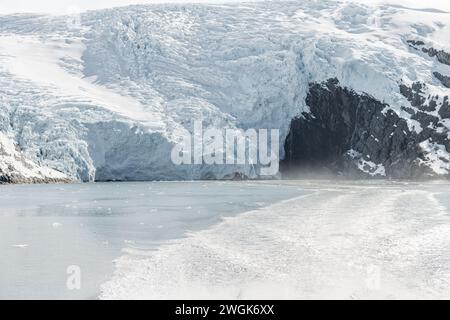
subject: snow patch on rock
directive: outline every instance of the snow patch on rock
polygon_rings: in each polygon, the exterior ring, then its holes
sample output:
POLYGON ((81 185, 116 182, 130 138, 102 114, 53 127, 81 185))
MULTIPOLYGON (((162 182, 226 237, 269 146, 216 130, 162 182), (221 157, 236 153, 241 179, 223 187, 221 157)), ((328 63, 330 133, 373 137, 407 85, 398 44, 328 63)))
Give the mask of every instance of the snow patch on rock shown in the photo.
POLYGON ((380 164, 377 164, 372 161, 364 159, 364 156, 360 153, 352 149, 347 152, 347 155, 352 158, 355 162, 356 165, 360 171, 365 173, 373 177, 379 176, 384 177, 386 176, 386 171, 384 165, 380 164))
POLYGON ((450 153, 446 150, 445 146, 435 143, 429 140, 427 140, 421 143, 420 142, 420 147, 424 153, 424 160, 421 161, 422 164, 428 167, 435 173, 438 175, 448 175, 450 172, 450 153))

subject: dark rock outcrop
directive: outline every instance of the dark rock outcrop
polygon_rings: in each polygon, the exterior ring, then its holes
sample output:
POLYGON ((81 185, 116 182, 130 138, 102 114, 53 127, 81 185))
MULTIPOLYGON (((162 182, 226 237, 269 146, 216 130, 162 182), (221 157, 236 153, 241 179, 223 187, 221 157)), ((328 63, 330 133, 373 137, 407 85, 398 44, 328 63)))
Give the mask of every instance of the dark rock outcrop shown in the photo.
POLYGON ((25 177, 19 174, 7 174, 0 171, 0 185, 5 184, 46 184, 69 183, 73 183, 74 181, 68 178, 64 179, 54 178, 46 178, 30 177, 32 178, 25 177))
POLYGON ((433 48, 422 48, 422 51, 426 53, 431 57, 436 57, 439 62, 450 66, 450 54, 442 50, 437 50, 433 48))
POLYGON ((423 46, 426 44, 423 41, 419 40, 407 40, 407 43, 411 45, 410 46, 414 48, 418 46, 423 46))
POLYGON ((446 119, 450 119, 450 106, 448 97, 444 97, 442 106, 441 107, 438 113, 442 117, 440 118, 446 119))
POLYGON ((438 72, 434 72, 433 74, 446 88, 450 88, 450 77, 444 75, 438 72))
POLYGON ((400 84, 400 93, 405 97, 406 97, 413 107, 417 108, 422 111, 426 111, 431 112, 436 111, 436 105, 434 101, 430 104, 426 104, 427 99, 424 95, 424 91, 425 85, 419 82, 414 82, 411 87, 404 84, 400 84))
POLYGON ((440 63, 450 66, 450 54, 443 50, 439 50, 432 47, 426 48, 424 42, 420 40, 407 40, 408 45, 416 50, 420 50, 425 53, 429 55, 428 56, 432 58, 436 58, 440 63))
POLYGON ((440 119, 427 112, 438 110, 434 99, 427 100, 422 96, 424 87, 419 82, 410 87, 401 84, 400 90, 416 109, 409 108, 411 118, 420 122, 423 128, 422 132, 411 131, 406 119, 402 118, 387 105, 366 94, 359 94, 350 89, 341 87, 337 79, 331 79, 323 83, 312 83, 305 102, 311 111, 292 120, 289 134, 285 143, 285 158, 282 163, 282 173, 288 176, 299 170, 303 173, 307 171, 324 171, 347 176, 384 176, 396 178, 417 178, 429 176, 433 174, 429 168, 423 165, 424 152, 418 144, 429 139, 435 143, 445 145, 450 151, 450 144, 447 138, 447 129, 437 130, 440 119))

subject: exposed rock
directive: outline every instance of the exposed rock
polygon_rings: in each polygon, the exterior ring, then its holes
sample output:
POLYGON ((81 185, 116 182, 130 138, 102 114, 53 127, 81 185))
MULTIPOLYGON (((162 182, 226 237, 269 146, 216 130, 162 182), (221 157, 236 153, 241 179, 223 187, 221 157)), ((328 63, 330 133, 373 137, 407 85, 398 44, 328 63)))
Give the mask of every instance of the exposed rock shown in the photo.
POLYGON ((439 115, 444 119, 450 119, 450 106, 448 97, 445 97, 443 101, 443 103, 439 111, 439 115))
POLYGON ((450 77, 443 75, 442 74, 438 72, 434 72, 433 74, 445 87, 450 88, 450 77))
POLYGON ((70 183, 74 182, 74 181, 68 178, 54 178, 46 177, 42 178, 36 177, 25 177, 21 175, 13 174, 6 174, 0 171, 0 185, 3 184, 45 184, 66 183, 70 183))
POLYGON ((237 172, 233 174, 230 174, 224 177, 223 180, 241 181, 248 180, 249 180, 249 177, 242 173, 238 172, 237 172))
POLYGON ((411 119, 416 120, 420 123, 422 127, 426 127, 433 126, 433 127, 437 126, 437 125, 440 120, 439 118, 428 113, 420 111, 418 111, 412 115, 411 118, 411 119))
POLYGON ((409 107, 402 106, 401 109, 406 112, 410 114, 410 115, 414 115, 416 112, 413 108, 409 107))
POLYGON ((414 82, 410 88, 404 84, 400 84, 400 93, 405 97, 406 97, 411 104, 411 106, 415 107, 422 111, 426 111, 431 112, 436 111, 436 105, 435 101, 430 101, 430 103, 426 104, 427 98, 423 95, 425 94, 424 89, 425 85, 419 82, 414 82))
POLYGON ((55 170, 41 166, 29 160, 24 157, 20 148, 18 145, 13 143, 4 133, 0 132, 0 184, 15 183, 21 183, 25 184, 32 183, 67 183, 73 181, 65 175, 55 170))
POLYGON ((428 48, 430 49, 423 48, 422 51, 426 53, 431 57, 436 57, 439 62, 443 64, 450 65, 450 54, 442 50, 437 50, 433 48, 428 48))
POLYGON ((443 50, 438 50, 432 47, 426 48, 424 42, 420 40, 407 40, 407 42, 410 46, 411 47, 417 50, 420 50, 428 55, 433 58, 436 57, 439 62, 443 64, 450 65, 450 54, 443 50))
POLYGON ((408 42, 411 46, 412 44, 412 47, 421 46, 425 45, 425 43, 423 41, 419 40, 407 40, 407 44, 408 42))
MULTIPOLYGON (((438 146, 440 154, 450 150, 450 144, 447 137, 447 129, 441 126, 441 130, 437 130, 440 119, 428 113, 429 110, 436 110, 435 103, 429 104, 423 96, 424 85, 417 83, 410 87, 401 84, 400 90, 410 100, 412 105, 423 111, 416 111, 411 107, 412 118, 420 122, 424 128, 421 132, 411 131, 406 119, 400 117, 385 104, 366 94, 359 94, 350 89, 341 87, 337 79, 331 79, 322 84, 312 83, 305 103, 310 107, 310 113, 305 113, 292 121, 290 131, 285 144, 286 156, 282 166, 284 174, 288 175, 298 169, 308 168, 308 170, 328 171, 347 176, 384 176, 396 178, 418 178, 438 175, 428 164, 430 160, 430 155, 438 146), (430 142, 433 146, 426 149, 422 142, 430 142)), ((446 166, 440 170, 439 175, 448 175, 450 168, 446 166)))

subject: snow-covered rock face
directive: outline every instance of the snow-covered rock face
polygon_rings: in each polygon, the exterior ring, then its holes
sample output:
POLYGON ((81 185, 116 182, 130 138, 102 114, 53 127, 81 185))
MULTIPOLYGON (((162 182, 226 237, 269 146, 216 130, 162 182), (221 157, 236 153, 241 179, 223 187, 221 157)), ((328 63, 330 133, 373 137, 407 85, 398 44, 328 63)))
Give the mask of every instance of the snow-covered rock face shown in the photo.
POLYGON ((410 125, 410 120, 400 116, 387 105, 366 94, 360 94, 347 88, 342 88, 337 79, 331 79, 323 83, 311 85, 306 101, 310 110, 292 121, 290 132, 285 144, 286 157, 283 163, 288 174, 298 169, 302 175, 305 170, 316 173, 324 169, 347 176, 410 178, 418 178, 434 176, 446 176, 449 172, 447 147, 450 151, 450 143, 444 120, 440 118, 439 112, 449 105, 444 102, 440 105, 433 99, 420 99, 423 85, 415 85, 411 88, 401 85, 400 91, 404 93, 418 109, 405 109, 413 119, 421 125, 421 130, 416 130, 410 125))
MULTIPOLYGON (((193 121, 201 119, 205 127, 226 128, 280 129, 281 147, 290 133, 292 119, 311 109, 306 100, 312 86, 336 78, 341 87, 372 98, 384 106, 383 115, 390 112, 404 121, 407 135, 419 135, 422 141, 413 140, 420 152, 409 159, 429 168, 433 174, 441 175, 448 171, 442 156, 448 151, 446 141, 433 141, 433 134, 420 136, 423 131, 433 131, 446 136, 450 122, 445 112, 445 98, 449 93, 447 82, 450 72, 445 53, 449 52, 450 15, 436 10, 415 10, 396 6, 366 5, 352 2, 312 1, 273 2, 221 5, 166 5, 138 6, 90 12, 82 15, 80 27, 67 22, 66 17, 16 15, 0 17, 0 131, 15 141, 29 161, 57 170, 76 180, 124 180, 224 178, 237 172, 251 176, 251 166, 178 166, 171 163, 170 152, 184 130, 193 131, 193 121), (440 148, 420 148, 419 144, 425 141, 440 148), (437 108, 421 110, 433 100, 437 108), (413 91, 418 83, 422 87, 418 92, 413 91), (424 123, 431 116, 433 121, 424 123)), ((375 161, 372 154, 372 159, 355 159, 356 167, 370 175, 389 174, 389 167, 375 161)), ((366 154, 359 146, 349 145, 341 154, 366 154)), ((386 150, 385 146, 380 146, 370 150, 386 150)))
POLYGON ((19 147, 12 142, 6 135, 0 132, 0 183, 39 183, 62 182, 68 182, 70 179, 65 175, 55 170, 40 166, 26 159, 21 153, 19 147))

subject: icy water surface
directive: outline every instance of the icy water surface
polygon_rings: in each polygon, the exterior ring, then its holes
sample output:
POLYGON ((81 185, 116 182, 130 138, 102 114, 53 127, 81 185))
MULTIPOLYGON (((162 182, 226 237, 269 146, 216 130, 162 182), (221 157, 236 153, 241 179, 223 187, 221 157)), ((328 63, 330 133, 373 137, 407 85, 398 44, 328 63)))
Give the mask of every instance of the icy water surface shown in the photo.
POLYGON ((450 184, 446 182, 347 181, 343 182, 321 181, 275 181, 269 182, 194 182, 117 183, 39 186, 0 186, 0 298, 68 298, 137 299, 186 298, 260 299, 338 298, 351 299, 450 298, 450 184), (67 290, 67 266, 80 266, 82 290, 67 290))
POLYGON ((113 260, 121 256, 126 249, 154 250, 167 241, 183 237, 187 232, 204 229, 218 222, 224 217, 266 206, 278 201, 306 193, 302 188, 271 182, 155 182, 151 183, 106 183, 63 185, 22 185, 0 186, 0 299, 24 298, 61 299, 98 298, 100 284, 109 280, 114 269, 113 260), (81 269, 81 290, 68 290, 66 284, 68 278, 67 269, 71 265, 81 269))
POLYGON ((235 216, 204 230, 192 233, 187 237, 161 246, 158 251, 128 250, 116 263, 116 271, 112 279, 101 286, 101 298, 198 299, 413 299, 450 299, 450 187, 447 182, 424 183, 376 181, 372 182, 314 182, 302 181, 291 183, 308 192, 304 195, 263 208, 235 216))

